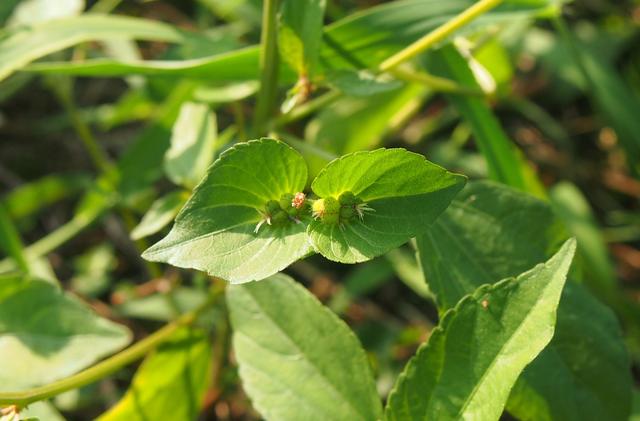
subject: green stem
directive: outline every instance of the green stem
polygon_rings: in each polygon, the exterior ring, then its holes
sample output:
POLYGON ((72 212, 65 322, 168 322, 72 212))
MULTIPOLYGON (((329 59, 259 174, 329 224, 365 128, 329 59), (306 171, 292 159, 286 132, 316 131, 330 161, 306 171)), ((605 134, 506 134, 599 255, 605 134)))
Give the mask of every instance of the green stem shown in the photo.
POLYGON ((67 391, 76 389, 95 382, 111 374, 143 357, 164 342, 171 338, 174 332, 181 327, 193 324, 201 313, 214 304, 224 291, 224 288, 217 287, 204 304, 195 310, 184 315, 126 349, 95 365, 70 377, 46 385, 21 392, 12 392, 0 393, 0 405, 15 405, 22 409, 32 403, 53 397, 67 391))
POLYGON ((230 104, 233 116, 234 116, 235 124, 237 131, 239 139, 247 139, 247 133, 245 129, 245 121, 244 112, 242 108, 242 103, 239 101, 235 101, 230 104))
MULTIPOLYGON (((36 242, 24 249, 24 254, 29 258, 34 259, 42 256, 54 250, 78 234, 94 222, 110 206, 106 204, 94 209, 76 214, 71 220, 36 242)), ((13 260, 9 259, 0 260, 0 273, 12 270, 14 266, 13 260)))
POLYGON ((503 0, 481 0, 476 3, 456 16, 407 47, 387 59, 380 64, 378 68, 379 72, 385 72, 390 70, 402 63, 416 56, 449 36, 458 29, 466 25, 479 16, 500 4, 503 0))
POLYGON ((99 0, 87 11, 90 13, 103 14, 107 14, 112 12, 123 0, 99 0))
POLYGON ((12 257, 20 270, 26 273, 30 272, 30 268, 24 252, 24 247, 19 232, 13 223, 8 213, 5 209, 2 203, 0 203, 0 247, 5 249, 5 252, 12 257))
MULTIPOLYGON (((119 213, 123 221, 128 232, 131 233, 137 224, 134 216, 130 210, 126 208, 121 208, 119 213)), ((148 272, 149 275, 153 278, 158 278, 162 275, 162 271, 157 263, 145 260, 140 258, 148 272)), ((146 239, 142 238, 137 240, 131 240, 139 255, 141 255, 149 246, 146 239)))
POLYGON ((437 92, 441 92, 466 95, 471 96, 485 96, 485 94, 480 88, 467 87, 463 86, 456 82, 450 79, 437 76, 424 72, 418 72, 397 68, 390 71, 389 73, 398 79, 422 84, 437 92))
POLYGON ((328 163, 333 160, 339 158, 339 155, 327 151, 315 145, 298 138, 288 133, 279 131, 274 131, 273 133, 277 139, 282 140, 301 152, 305 155, 307 154, 321 159, 328 163))
POLYGON ((280 128, 286 125, 299 120, 309 115, 319 109, 331 103, 339 98, 342 94, 340 91, 332 90, 324 94, 295 108, 290 112, 279 117, 275 120, 273 126, 275 129, 280 128))
POLYGON ((254 135, 259 136, 264 134, 270 115, 274 111, 277 94, 278 80, 278 69, 279 65, 278 60, 277 33, 277 16, 279 0, 264 0, 261 39, 260 57, 261 79, 260 90, 258 94, 254 119, 254 135))
POLYGON ((100 171, 106 173, 113 167, 108 157, 101 148, 97 140, 80 114, 71 96, 71 93, 73 81, 71 81, 71 87, 64 83, 56 84, 56 80, 52 80, 50 84, 52 90, 68 115, 72 126, 81 140, 95 167, 100 171))
POLYGON ((562 16, 557 16, 552 19, 552 23, 555 28, 568 48, 576 64, 576 66, 587 84, 591 92, 596 90, 595 83, 588 70, 583 57, 577 45, 578 42, 568 26, 562 16))
MULTIPOLYGON (((452 81, 421 73, 414 73, 396 69, 398 65, 416 56, 444 39, 463 26, 467 24, 477 17, 498 5, 503 0, 481 0, 475 4, 404 49, 383 61, 378 67, 377 72, 381 73, 389 72, 398 78, 411 80, 428 85, 437 90, 468 95, 485 95, 476 90, 462 87, 452 81)), ((289 113, 281 116, 274 121, 273 128, 277 129, 303 118, 334 101, 343 94, 338 91, 332 90, 323 95, 296 108, 289 113)))

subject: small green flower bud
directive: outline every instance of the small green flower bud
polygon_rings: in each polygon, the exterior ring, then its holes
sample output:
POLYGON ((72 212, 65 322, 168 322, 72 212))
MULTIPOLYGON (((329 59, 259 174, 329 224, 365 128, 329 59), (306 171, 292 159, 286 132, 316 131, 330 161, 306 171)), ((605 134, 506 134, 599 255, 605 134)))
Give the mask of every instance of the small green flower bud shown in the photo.
POLYGON ((338 200, 342 206, 353 206, 358 205, 363 203, 362 199, 356 196, 351 192, 350 191, 346 191, 340 195, 338 200))
POLYGON ((272 215, 274 214, 281 209, 279 202, 274 200, 271 200, 267 202, 265 206, 265 210, 267 215, 272 215))
POLYGON ((357 199, 355 195, 351 192, 350 191, 346 191, 341 194, 338 199, 339 203, 344 206, 354 205, 357 204, 357 199))
POLYGON ((290 193, 287 193, 282 195, 279 201, 279 204, 280 208, 286 211, 290 208, 292 208, 292 200, 294 199, 294 195, 290 193))
POLYGON ((281 225, 288 221, 289 221, 289 217, 287 213, 281 209, 280 209, 274 213, 271 217, 271 224, 274 225, 281 225))
POLYGON ((339 215, 340 215, 340 220, 344 222, 351 219, 356 215, 356 210, 355 212, 354 206, 344 206, 342 207, 341 207, 339 215))
POLYGON ((335 198, 330 197, 322 199, 319 199, 313 202, 312 209, 314 217, 327 224, 337 224, 339 221, 340 204, 335 198))

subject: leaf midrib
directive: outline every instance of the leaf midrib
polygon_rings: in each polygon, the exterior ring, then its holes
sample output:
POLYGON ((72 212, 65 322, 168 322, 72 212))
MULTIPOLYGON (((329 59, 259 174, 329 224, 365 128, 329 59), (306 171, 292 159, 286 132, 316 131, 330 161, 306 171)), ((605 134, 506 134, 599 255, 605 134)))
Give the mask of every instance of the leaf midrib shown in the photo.
POLYGON ((252 300, 262 311, 262 313, 266 318, 291 344, 298 354, 304 356, 310 367, 311 367, 318 373, 325 383, 327 383, 334 392, 344 400, 353 411, 364 419, 366 419, 354 405, 350 400, 345 397, 341 391, 337 389, 335 385, 325 375, 321 369, 315 365, 313 360, 299 348, 295 341, 280 326, 268 313, 258 300, 255 297, 251 291, 247 291, 252 300))

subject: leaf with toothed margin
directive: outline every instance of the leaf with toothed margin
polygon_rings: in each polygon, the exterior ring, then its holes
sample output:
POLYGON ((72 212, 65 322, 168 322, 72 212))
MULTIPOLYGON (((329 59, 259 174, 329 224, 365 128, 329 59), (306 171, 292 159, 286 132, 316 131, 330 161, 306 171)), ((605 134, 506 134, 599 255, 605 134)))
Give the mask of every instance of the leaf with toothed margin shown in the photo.
POLYGON ((424 232, 436 218, 448 205, 467 180, 464 176, 454 174, 426 160, 424 156, 401 149, 380 149, 370 152, 357 152, 332 161, 314 180, 311 187, 314 193, 320 197, 337 197, 348 190, 364 201, 371 210, 364 213, 362 219, 355 218, 342 224, 327 224, 315 219, 309 226, 307 231, 316 250, 329 259, 345 263, 354 263, 368 260, 384 253, 406 242, 411 238, 424 232))
POLYGON ((482 286, 460 300, 456 306, 445 314, 427 342, 408 363, 389 396, 385 413, 387 421, 438 420, 499 420, 512 388, 521 372, 543 349, 553 337, 556 321, 556 311, 575 250, 575 239, 569 239, 551 259, 514 278, 508 278, 495 284, 482 286))
POLYGON ((226 294, 233 334, 233 345, 244 389, 252 401, 253 406, 265 420, 292 421, 328 421, 337 420, 360 421, 382 420, 382 405, 376 389, 374 378, 365 353, 357 338, 345 323, 330 310, 322 305, 309 291, 289 277, 278 273, 263 282, 228 287, 226 294))
POLYGON ((286 144, 276 140, 264 138, 239 144, 225 152, 216 160, 176 218, 174 226, 167 236, 144 252, 143 257, 148 260, 169 263, 178 267, 198 269, 234 283, 263 279, 283 269, 293 262, 312 252, 303 223, 288 222, 280 226, 264 224, 256 234, 255 227, 263 218, 261 212, 269 200, 278 200, 283 194, 303 191, 307 181, 307 167, 303 157, 286 144))
MULTIPOLYGON (((495 182, 482 181, 470 183, 455 199, 450 206, 425 233, 417 238, 420 265, 434 295, 441 313, 452 307, 464 296, 484 284, 515 275, 550 256, 568 236, 549 204, 529 195, 495 182)), ((619 324, 613 312, 597 299, 579 282, 569 282, 580 273, 573 272, 564 288, 558 309, 556 331, 550 343, 523 372, 511 391, 506 410, 515 418, 522 421, 576 421, 627 420, 629 416, 632 384, 629 359, 619 324)))

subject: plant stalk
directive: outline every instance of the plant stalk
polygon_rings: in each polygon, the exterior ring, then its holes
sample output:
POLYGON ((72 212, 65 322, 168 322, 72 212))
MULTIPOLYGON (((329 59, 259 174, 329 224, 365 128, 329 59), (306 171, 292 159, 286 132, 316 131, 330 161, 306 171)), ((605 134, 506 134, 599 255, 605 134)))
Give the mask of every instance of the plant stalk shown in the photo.
POLYGON ((0 205, 0 248, 4 248, 6 253, 11 256, 20 270, 26 273, 30 273, 30 267, 24 252, 24 248, 20 234, 1 202, 0 205))
POLYGON ((279 59, 277 41, 277 17, 279 0, 264 0, 263 6, 262 29, 261 36, 260 59, 261 74, 260 89, 258 93, 254 118, 254 124, 253 131, 254 136, 260 136, 264 134, 268 121, 273 110, 274 110, 277 96, 279 59))
POLYGON ((480 88, 469 87, 463 86, 456 82, 450 79, 433 75, 425 72, 418 72, 399 68, 395 68, 389 72, 393 76, 398 79, 425 85, 436 92, 440 92, 472 96, 487 96, 480 88))
MULTIPOLYGON (((104 205, 96 209, 92 209, 90 212, 84 212, 77 214, 69 221, 34 243, 28 246, 24 250, 25 256, 30 259, 34 259, 42 256, 54 250, 78 234, 98 219, 106 210, 110 208, 110 205, 104 205)), ((12 259, 8 258, 0 261, 0 272, 10 271, 15 267, 15 263, 12 259)))
POLYGON ((63 107, 69 118, 71 124, 84 146, 94 165, 100 172, 107 173, 111 170, 112 166, 110 160, 99 144, 97 140, 86 123, 82 118, 71 96, 71 92, 67 92, 65 84, 56 85, 56 80, 52 80, 50 84, 52 90, 63 107))
POLYGON ((299 120, 311 114, 321 108, 333 102, 341 97, 342 93, 337 90, 331 90, 297 107, 296 107, 290 112, 280 116, 274 121, 273 128, 276 129, 280 128, 286 125, 299 120))
MULTIPOLYGON (((389 72, 397 78, 411 80, 435 87, 437 90, 468 95, 483 95, 485 94, 472 89, 468 90, 452 81, 430 75, 411 73, 404 70, 395 69, 397 66, 421 53, 449 36, 458 29, 467 24, 479 16, 500 4, 503 0, 481 0, 452 19, 435 29, 404 49, 388 58, 377 67, 377 73, 389 72)), ((296 108, 291 112, 281 116, 274 121, 273 128, 277 129, 305 117, 341 97, 342 93, 336 90, 332 90, 319 97, 296 108)))
POLYGON ((23 408, 35 402, 53 397, 67 391, 79 388, 97 381, 111 374, 143 357, 148 353, 170 338, 179 328, 193 324, 197 319, 199 315, 215 303, 224 291, 223 287, 218 286, 211 294, 208 300, 201 306, 195 310, 184 315, 126 349, 99 363, 74 375, 47 385, 20 392, 12 392, 0 393, 0 406, 15 405, 19 408, 23 408))
POLYGON ((387 59, 380 64, 378 68, 379 72, 385 72, 390 70, 423 52, 444 39, 460 28, 466 25, 479 16, 485 13, 500 4, 503 0, 481 0, 476 3, 461 13, 435 29, 410 45, 387 59))

